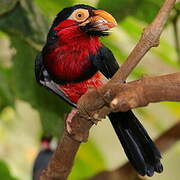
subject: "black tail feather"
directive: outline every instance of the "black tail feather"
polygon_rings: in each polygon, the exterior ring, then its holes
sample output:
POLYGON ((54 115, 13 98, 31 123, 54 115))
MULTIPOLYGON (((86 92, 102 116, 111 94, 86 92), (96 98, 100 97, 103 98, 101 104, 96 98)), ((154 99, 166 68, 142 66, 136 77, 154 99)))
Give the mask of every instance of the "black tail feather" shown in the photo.
POLYGON ((109 114, 109 117, 112 124, 119 139, 128 158, 132 165, 137 171, 140 175, 145 176, 143 175, 151 176, 156 172, 160 173, 163 171, 163 167, 160 161, 161 157, 160 153, 153 142, 144 128, 133 113, 132 111, 127 111, 129 112, 123 112, 113 113, 109 114))

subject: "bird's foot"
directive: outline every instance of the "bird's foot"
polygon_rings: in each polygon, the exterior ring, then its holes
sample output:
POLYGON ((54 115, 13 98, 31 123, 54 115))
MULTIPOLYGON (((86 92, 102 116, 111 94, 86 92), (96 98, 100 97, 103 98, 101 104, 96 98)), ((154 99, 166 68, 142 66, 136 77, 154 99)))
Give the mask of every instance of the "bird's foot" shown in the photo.
POLYGON ((72 109, 72 111, 67 115, 66 122, 66 129, 69 134, 72 134, 73 133, 72 126, 71 128, 72 124, 72 120, 74 116, 78 113, 78 110, 76 109, 72 109))

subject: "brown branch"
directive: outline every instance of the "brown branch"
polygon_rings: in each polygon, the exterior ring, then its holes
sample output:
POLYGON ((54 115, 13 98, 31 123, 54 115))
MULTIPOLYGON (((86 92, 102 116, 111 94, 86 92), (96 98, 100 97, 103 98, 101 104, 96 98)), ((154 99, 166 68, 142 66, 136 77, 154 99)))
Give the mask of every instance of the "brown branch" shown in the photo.
POLYGON ((146 54, 151 47, 158 46, 159 44, 159 39, 162 32, 164 26, 167 21, 169 14, 174 5, 176 1, 177 0, 166 0, 155 18, 151 24, 145 28, 140 40, 131 53, 128 57, 126 61, 122 65, 119 70, 113 77, 110 81, 110 82, 114 82, 118 81, 120 82, 124 82, 129 75, 137 65, 145 54, 146 54))
MULTIPOLYGON (((146 76, 139 80, 124 84, 116 83, 112 84, 111 91, 112 94, 116 94, 116 96, 110 103, 110 110, 106 111, 127 111, 134 108, 139 107, 146 106, 150 103, 154 102, 167 101, 180 101, 180 73, 174 73, 172 74, 155 77, 148 77, 146 76), (119 93, 118 91, 119 88, 119 93)), ((111 99, 110 97, 109 95, 109 99, 111 99)))
POLYGON ((40 179, 43 180, 51 180, 49 179, 58 180, 62 180, 66 179, 69 173, 69 169, 70 171, 72 167, 72 165, 71 161, 73 161, 72 159, 74 158, 77 151, 79 147, 80 143, 81 142, 75 141, 69 137, 66 131, 64 131, 64 133, 62 136, 58 146, 57 149, 53 155, 52 159, 47 171, 43 171, 42 175, 40 179))
POLYGON ((87 120, 82 117, 81 117, 79 113, 77 113, 73 119, 73 121, 71 125, 71 129, 75 131, 71 132, 71 137, 69 134, 66 130, 67 128, 64 129, 64 132, 58 144, 58 146, 50 162, 47 170, 43 171, 40 180, 65 180, 69 174, 73 165, 74 159, 77 152, 79 148, 81 141, 82 141, 87 138, 89 134, 87 130, 88 129, 92 126, 92 122, 87 120), (74 139, 79 139, 79 141, 78 141, 74 139))
MULTIPOLYGON (((137 175, 137 174, 132 167, 128 161, 127 163, 120 167, 112 171, 104 171, 99 173, 93 177, 88 179, 89 180, 132 180, 143 179, 145 178, 137 175)), ((179 122, 176 124, 161 135, 157 138, 155 142, 159 149, 162 153, 168 150, 179 140, 180 140, 180 122, 179 122)))
POLYGON ((110 112, 127 111, 134 108, 139 107, 145 106, 152 102, 169 101, 180 101, 180 73, 176 73, 167 75, 155 77, 148 77, 146 76, 139 80, 126 83, 112 83, 105 85, 101 88, 98 89, 98 91, 94 91, 87 93, 83 96, 79 102, 79 108, 85 117, 87 111, 91 117, 94 118, 94 121, 103 119, 106 115, 110 113, 110 112), (86 106, 86 109, 82 108, 86 106))
POLYGON ((174 33, 174 38, 177 55, 177 58, 180 63, 180 42, 179 33, 178 22, 180 15, 180 10, 179 10, 175 8, 174 7, 175 11, 175 14, 172 20, 172 22, 174 33))
POLYGON ((120 68, 117 72, 107 84, 97 91, 91 91, 82 96, 78 103, 78 108, 81 114, 85 116, 89 115, 95 119, 101 119, 107 115, 110 111, 111 110, 105 106, 110 103, 112 99, 110 98, 115 97, 115 94, 112 94, 111 90, 114 83, 119 82, 123 86, 122 82, 124 82, 128 76, 146 53, 151 47, 156 46, 159 44, 159 39, 160 35, 162 32, 164 25, 166 22, 171 9, 172 9, 174 4, 175 4, 175 0, 166 0, 155 18, 151 24, 145 28, 145 29, 140 40, 127 59, 120 68))
MULTIPOLYGON (((154 46, 157 46, 159 41, 159 37, 162 31, 163 27, 172 8, 176 0, 166 0, 158 14, 154 20, 149 26, 145 28, 144 32, 140 40, 131 54, 112 79, 105 85, 101 89, 89 91, 86 95, 82 96, 78 103, 78 107, 79 113, 76 114, 72 121, 67 124, 71 126, 71 131, 65 131, 61 139, 57 149, 53 157, 48 166, 48 170, 43 173, 40 180, 65 180, 70 172, 74 161, 75 156, 81 142, 87 140, 89 132, 89 130, 93 124, 91 120, 95 121, 99 119, 98 116, 103 117, 109 113, 112 109, 107 106, 111 101, 117 95, 115 91, 112 90, 114 83, 119 82, 123 82, 132 71, 134 68, 149 49, 154 46), (113 91, 116 94, 112 94, 113 91)), ((120 83, 121 89, 122 91, 125 84, 120 83)))
MULTIPOLYGON (((140 80, 131 82, 126 84, 124 83, 112 83, 111 92, 113 94, 120 91, 120 95, 118 95, 118 98, 128 99, 131 98, 131 100, 127 100, 128 103, 133 102, 130 106, 134 104, 134 107, 144 106, 151 102, 157 102, 165 100, 174 101, 180 101, 180 93, 176 93, 180 91, 180 73, 176 73, 157 77, 144 77, 140 80)), ((89 129, 93 125, 91 121, 87 121, 86 118, 82 117, 81 114, 77 113, 73 120, 71 124, 71 136, 65 131, 62 137, 57 150, 54 155, 52 161, 50 164, 47 173, 46 171, 42 180, 56 179, 60 180, 66 179, 72 167, 75 155, 79 147, 81 141, 86 141, 88 136, 89 129)), ((180 123, 176 128, 166 132, 166 133, 158 138, 157 143, 161 151, 164 151, 179 139, 180 135, 177 129, 180 125, 180 123), (167 142, 167 138, 169 139, 167 142), (166 141, 166 143, 163 142, 166 141)), ((132 168, 129 164, 122 167, 120 175, 122 177, 126 176, 126 177, 130 178, 126 173, 131 169, 132 173, 131 175, 133 178, 136 174, 132 168)), ((113 111, 115 110, 119 111, 118 107, 122 111, 124 107, 128 105, 122 106, 117 105, 113 111)), ((116 171, 110 173, 110 177, 116 177, 119 173, 117 174, 116 171)), ((105 171, 102 176, 106 176, 111 172, 105 171)), ((141 177, 137 176, 136 179, 142 179, 141 177)), ((125 101, 121 99, 120 101, 122 102, 125 101)), ((90 96, 89 99, 93 99, 90 96)))

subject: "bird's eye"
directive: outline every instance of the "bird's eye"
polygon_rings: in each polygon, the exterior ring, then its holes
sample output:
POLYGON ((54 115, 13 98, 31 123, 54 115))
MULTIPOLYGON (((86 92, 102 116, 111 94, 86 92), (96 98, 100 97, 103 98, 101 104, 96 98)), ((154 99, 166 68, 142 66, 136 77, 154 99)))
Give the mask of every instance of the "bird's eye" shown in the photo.
POLYGON ((78 22, 82 22, 86 20, 89 16, 89 14, 88 10, 84 9, 79 9, 75 10, 69 18, 70 19, 72 19, 78 22))
POLYGON ((76 17, 80 18, 84 15, 80 13, 76 15, 78 16, 76 17))

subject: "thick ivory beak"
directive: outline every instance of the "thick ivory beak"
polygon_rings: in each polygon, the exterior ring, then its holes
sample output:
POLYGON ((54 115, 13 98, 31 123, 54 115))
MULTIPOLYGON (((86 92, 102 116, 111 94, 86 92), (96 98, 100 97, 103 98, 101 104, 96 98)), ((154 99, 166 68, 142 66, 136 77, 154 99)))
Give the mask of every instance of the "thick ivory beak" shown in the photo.
POLYGON ((95 16, 91 17, 91 22, 93 25, 93 29, 95 29, 99 31, 105 31, 110 29, 116 26, 117 24, 116 20, 115 19, 112 15, 107 12, 103 10, 94 10, 93 13, 94 11, 94 15, 95 16))

